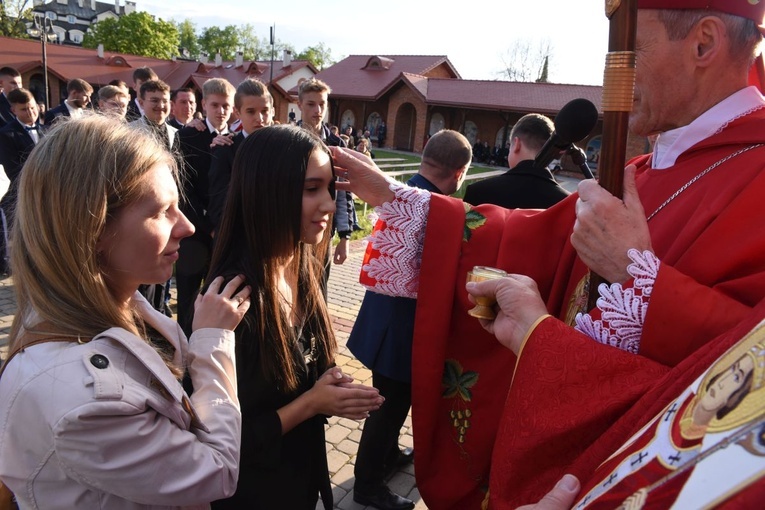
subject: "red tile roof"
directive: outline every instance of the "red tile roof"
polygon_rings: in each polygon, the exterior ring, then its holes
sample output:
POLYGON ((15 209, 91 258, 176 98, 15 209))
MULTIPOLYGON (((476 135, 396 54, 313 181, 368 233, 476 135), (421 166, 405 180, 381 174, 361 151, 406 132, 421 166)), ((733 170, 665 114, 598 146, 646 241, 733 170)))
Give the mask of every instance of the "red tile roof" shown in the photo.
MULTIPOLYGON (((555 114, 569 101, 576 98, 585 98, 594 103, 600 113, 601 110, 602 86, 498 81, 458 80, 429 78, 427 82, 426 104, 497 110, 516 111, 532 111, 544 114, 555 114)), ((423 87, 419 84, 418 91, 423 87)))
MULTIPOLYGON (((174 89, 187 85, 190 81, 200 85, 208 78, 219 77, 225 78, 235 86, 247 77, 249 73, 267 83, 270 78, 270 61, 262 62, 244 62, 243 66, 237 68, 233 62, 225 62, 217 68, 213 63, 204 64, 194 61, 173 61, 104 51, 104 58, 98 57, 97 50, 54 44, 47 44, 47 63, 49 73, 65 81, 75 78, 80 78, 96 86, 104 85, 115 79, 120 79, 131 85, 133 69, 147 66, 152 68, 162 80, 174 89), (261 74, 256 74, 256 70, 261 70, 261 74)), ((8 38, 0 37, 0 66, 11 66, 23 73, 34 68, 42 66, 41 46, 38 40, 8 38)), ((317 71, 308 61, 292 61, 291 65, 285 67, 282 60, 274 60, 274 82, 302 68, 309 67, 316 73, 317 71)))
POLYGON ((316 77, 328 83, 332 89, 332 97, 336 99, 365 100, 377 100, 397 84, 405 84, 418 93, 426 104, 479 109, 525 112, 531 111, 554 115, 569 101, 576 98, 589 99, 601 112, 602 86, 478 80, 462 80, 446 56, 392 56, 352 55, 319 73, 316 77), (444 78, 429 78, 424 75, 441 64, 446 64, 448 69, 452 70, 456 79, 444 78), (377 68, 370 68, 369 62, 377 61, 377 68))
POLYGON ((446 56, 385 55, 352 55, 317 74, 316 78, 324 81, 332 87, 332 97, 341 97, 371 100, 377 99, 399 81, 403 72, 418 75, 424 75, 441 64, 445 64, 450 73, 456 78, 461 78, 458 73, 446 56), (379 63, 379 67, 373 68, 368 65, 373 59, 379 63))

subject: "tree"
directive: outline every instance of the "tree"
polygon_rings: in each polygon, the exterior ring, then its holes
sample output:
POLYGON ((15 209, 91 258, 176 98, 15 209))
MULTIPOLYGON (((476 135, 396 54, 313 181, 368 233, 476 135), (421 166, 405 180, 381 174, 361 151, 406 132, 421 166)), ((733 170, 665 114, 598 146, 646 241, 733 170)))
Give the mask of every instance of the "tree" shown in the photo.
POLYGON ((334 64, 335 62, 331 54, 331 49, 326 46, 322 41, 316 45, 305 48, 301 53, 296 56, 296 59, 301 60, 309 60, 317 69, 322 70, 334 64))
POLYGON ((195 24, 188 18, 183 21, 176 24, 176 28, 179 34, 179 47, 188 53, 183 55, 188 58, 195 59, 199 57, 201 49, 198 41, 198 37, 195 24))
POLYGON ((26 23, 32 21, 32 12, 30 0, 0 0, 0 36, 22 38, 27 37, 27 27, 26 23))
POLYGON ((503 69, 498 73, 500 77, 511 81, 530 82, 536 81, 542 77, 544 72, 546 80, 546 72, 548 60, 552 53, 551 43, 549 39, 534 41, 527 39, 518 39, 513 42, 502 58, 503 69))
POLYGON ((228 25, 222 29, 216 26, 207 27, 203 31, 198 40, 201 50, 205 52, 212 58, 219 52, 224 60, 235 60, 235 53, 242 48, 242 42, 239 29, 233 25, 228 25))
POLYGON ((254 25, 249 24, 240 25, 238 29, 239 33, 240 49, 243 53, 244 60, 265 60, 270 58, 270 46, 265 38, 259 38, 255 32, 254 25))
POLYGON ((83 46, 87 48, 95 48, 100 44, 104 44, 104 50, 165 59, 169 59, 177 55, 179 44, 179 32, 174 24, 152 16, 145 12, 136 11, 116 19, 110 18, 94 24, 83 39, 83 46))
POLYGON ((539 78, 535 81, 538 83, 547 83, 548 81, 548 72, 549 56, 545 56, 544 62, 539 78))

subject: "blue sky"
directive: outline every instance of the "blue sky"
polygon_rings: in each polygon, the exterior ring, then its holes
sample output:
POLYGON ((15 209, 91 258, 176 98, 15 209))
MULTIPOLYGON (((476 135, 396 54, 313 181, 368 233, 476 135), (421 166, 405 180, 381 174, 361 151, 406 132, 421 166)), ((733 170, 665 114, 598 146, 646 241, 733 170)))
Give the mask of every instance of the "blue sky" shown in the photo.
POLYGON ((483 0, 465 1, 459 9, 450 8, 451 2, 425 2, 414 0, 351 1, 323 0, 264 1, 220 0, 186 0, 182 2, 162 0, 137 0, 137 7, 159 17, 179 21, 189 18, 201 29, 206 26, 251 23, 260 37, 268 37, 270 25, 275 24, 278 39, 291 43, 299 51, 308 46, 323 42, 331 48, 335 60, 350 54, 396 54, 447 55, 464 79, 497 79, 502 66, 502 59, 517 39, 532 42, 549 40, 552 50, 549 78, 552 82, 601 85, 609 26, 603 0, 513 0, 504 2, 483 0))

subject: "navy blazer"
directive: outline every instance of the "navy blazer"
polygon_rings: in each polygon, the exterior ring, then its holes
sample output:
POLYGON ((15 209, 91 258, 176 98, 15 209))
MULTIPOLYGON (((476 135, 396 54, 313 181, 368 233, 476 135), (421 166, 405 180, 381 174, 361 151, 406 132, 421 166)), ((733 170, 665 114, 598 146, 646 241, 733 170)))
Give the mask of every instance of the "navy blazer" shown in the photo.
POLYGON ((193 224, 198 232, 210 235, 214 228, 208 216, 209 193, 210 193, 208 176, 210 169, 212 157, 212 150, 210 146, 216 135, 209 131, 205 122, 205 131, 199 131, 196 127, 188 126, 184 127, 178 131, 177 136, 180 142, 181 153, 183 157, 182 174, 182 183, 184 191, 184 196, 181 202, 181 210, 193 224))
MULTIPOLYGON (((387 296, 370 291, 366 291, 360 310, 347 343, 348 348, 366 367, 391 379, 403 382, 411 382, 412 346, 416 304, 416 299, 387 296)), ((407 182, 408 185, 441 194, 440 190, 418 173, 407 182)))
POLYGON ((70 113, 68 108, 63 101, 61 104, 54 108, 46 111, 44 119, 47 126, 50 126, 59 117, 69 117, 70 113))
POLYGON ((228 191, 234 159, 239 147, 245 139, 244 133, 240 132, 232 138, 233 145, 215 147, 212 153, 212 158, 208 175, 209 183, 209 191, 208 216, 215 230, 219 228, 223 214, 226 198, 228 191))
POLYGON ((472 205, 493 204, 506 208, 546 209, 567 197, 570 193, 559 185, 547 168, 535 168, 532 160, 525 160, 518 163, 515 167, 500 175, 484 179, 469 185, 465 191, 464 201, 472 205))
MULTIPOLYGON (((0 206, 9 214, 15 206, 17 193, 18 181, 23 165, 35 145, 33 140, 24 127, 15 119, 0 129, 0 164, 3 168, 10 181, 9 187, 7 192, 0 201, 0 206)), ((43 128, 37 123, 39 137, 43 137, 43 128)))

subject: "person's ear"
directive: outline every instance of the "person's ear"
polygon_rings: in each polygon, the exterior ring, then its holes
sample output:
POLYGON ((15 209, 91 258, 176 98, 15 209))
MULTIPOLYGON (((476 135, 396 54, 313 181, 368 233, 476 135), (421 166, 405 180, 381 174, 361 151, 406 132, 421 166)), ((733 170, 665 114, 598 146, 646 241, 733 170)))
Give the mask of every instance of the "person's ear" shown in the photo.
POLYGON ((694 49, 694 55, 696 63, 701 66, 706 67, 712 62, 721 54, 723 42, 726 34, 725 26, 720 18, 713 16, 707 16, 699 21, 692 31, 689 37, 693 37, 694 49))

